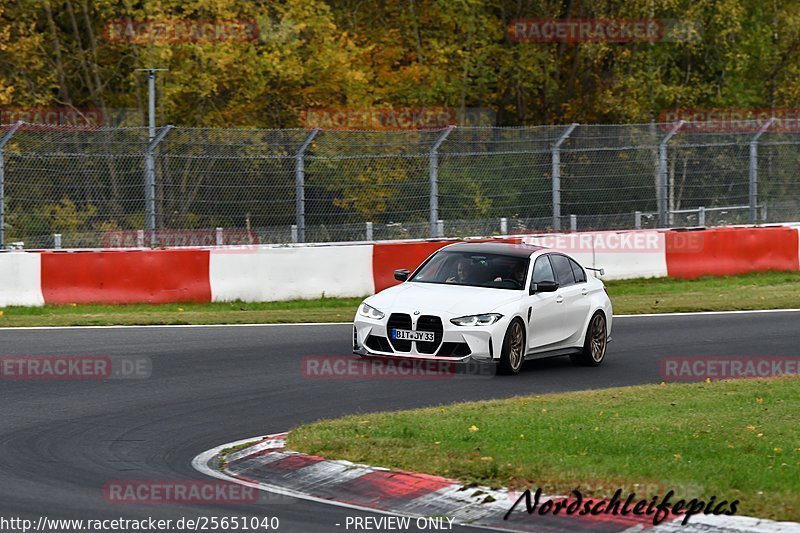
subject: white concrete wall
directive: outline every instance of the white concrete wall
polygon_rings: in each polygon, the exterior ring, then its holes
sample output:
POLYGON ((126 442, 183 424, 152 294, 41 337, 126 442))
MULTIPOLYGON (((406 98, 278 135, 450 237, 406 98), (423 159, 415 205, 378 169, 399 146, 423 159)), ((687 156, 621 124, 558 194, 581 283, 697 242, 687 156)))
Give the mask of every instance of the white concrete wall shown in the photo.
POLYGON ((41 257, 40 253, 16 252, 5 252, 0 254, 0 307, 15 305, 26 306, 38 306, 45 305, 41 287, 41 257))
POLYGON ((667 277, 666 252, 666 237, 663 232, 655 230, 641 230, 639 231, 619 231, 587 232, 571 234, 552 234, 532 235, 523 237, 523 243, 542 246, 565 252, 572 256, 584 266, 605 269, 604 279, 624 279, 644 277, 667 277))
POLYGON ((241 249, 212 249, 210 255, 210 282, 213 301, 227 301, 240 300, 250 302, 316 298, 323 297, 353 297, 371 294, 374 290, 372 267, 372 245, 357 245, 292 247, 272 247, 241 249))

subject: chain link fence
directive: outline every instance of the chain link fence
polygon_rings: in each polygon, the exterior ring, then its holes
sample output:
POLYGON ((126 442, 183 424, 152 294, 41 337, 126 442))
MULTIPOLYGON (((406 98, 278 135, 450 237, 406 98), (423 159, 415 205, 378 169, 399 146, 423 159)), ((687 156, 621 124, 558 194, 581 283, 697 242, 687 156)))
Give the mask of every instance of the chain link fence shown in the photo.
POLYGON ((703 123, 544 126, 516 128, 466 127, 410 131, 256 130, 161 127, 151 139, 147 128, 82 129, 20 123, 0 126, 0 248, 156 247, 373 240, 507 234, 531 232, 703 226, 800 220, 800 133, 782 130, 769 121, 735 131, 719 131, 703 123))

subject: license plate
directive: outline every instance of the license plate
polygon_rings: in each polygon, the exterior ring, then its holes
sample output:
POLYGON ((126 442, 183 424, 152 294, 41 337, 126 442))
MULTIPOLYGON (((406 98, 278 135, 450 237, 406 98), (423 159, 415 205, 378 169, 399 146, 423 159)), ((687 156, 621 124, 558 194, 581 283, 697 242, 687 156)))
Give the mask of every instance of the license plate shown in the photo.
POLYGON ((434 332, 396 329, 392 329, 392 338, 398 340, 404 340, 428 342, 434 342, 435 340, 434 332))

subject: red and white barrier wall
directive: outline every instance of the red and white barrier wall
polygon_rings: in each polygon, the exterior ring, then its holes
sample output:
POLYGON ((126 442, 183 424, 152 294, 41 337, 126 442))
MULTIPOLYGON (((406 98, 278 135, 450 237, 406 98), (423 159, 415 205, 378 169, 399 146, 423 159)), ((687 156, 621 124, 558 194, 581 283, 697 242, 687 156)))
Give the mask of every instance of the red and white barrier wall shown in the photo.
POLYGON ((213 249, 210 253, 209 277, 212 301, 273 301, 306 298, 362 296, 373 292, 372 244, 366 245, 279 247, 252 249, 213 249))
POLYGON ((41 288, 45 303, 59 304, 100 302, 125 304, 129 303, 206 302, 211 299, 209 268, 209 251, 193 249, 175 250, 147 251, 143 250, 115 251, 43 252, 39 254, 41 259, 41 288))
POLYGON ((692 278, 704 275, 728 275, 759 271, 776 270, 798 270, 798 227, 766 227, 764 228, 720 228, 696 232, 666 232, 666 254, 667 272, 670 277, 683 278, 692 278))
MULTIPOLYGON (((305 298, 363 296, 396 284, 392 272, 398 268, 414 269, 430 254, 453 241, 407 241, 333 245, 195 249, 55 251, 0 253, 0 306, 84 303, 145 303, 235 301, 272 301, 305 298)), ((585 266, 605 268, 605 279, 660 277, 692 278, 704 275, 726 275, 769 270, 800 270, 799 226, 720 228, 696 231, 660 231, 656 230, 515 236, 491 240, 544 245, 571 253, 585 266)))

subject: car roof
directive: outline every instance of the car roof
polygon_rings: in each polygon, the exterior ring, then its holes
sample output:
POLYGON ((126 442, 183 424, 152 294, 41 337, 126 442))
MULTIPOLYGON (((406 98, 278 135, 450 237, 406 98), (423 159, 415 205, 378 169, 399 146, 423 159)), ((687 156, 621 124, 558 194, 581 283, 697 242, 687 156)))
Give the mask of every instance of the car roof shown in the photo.
POLYGON ((461 242, 443 248, 443 250, 471 253, 480 253, 506 255, 510 256, 527 258, 537 251, 545 248, 543 247, 532 245, 495 242, 481 242, 477 243, 461 242))

